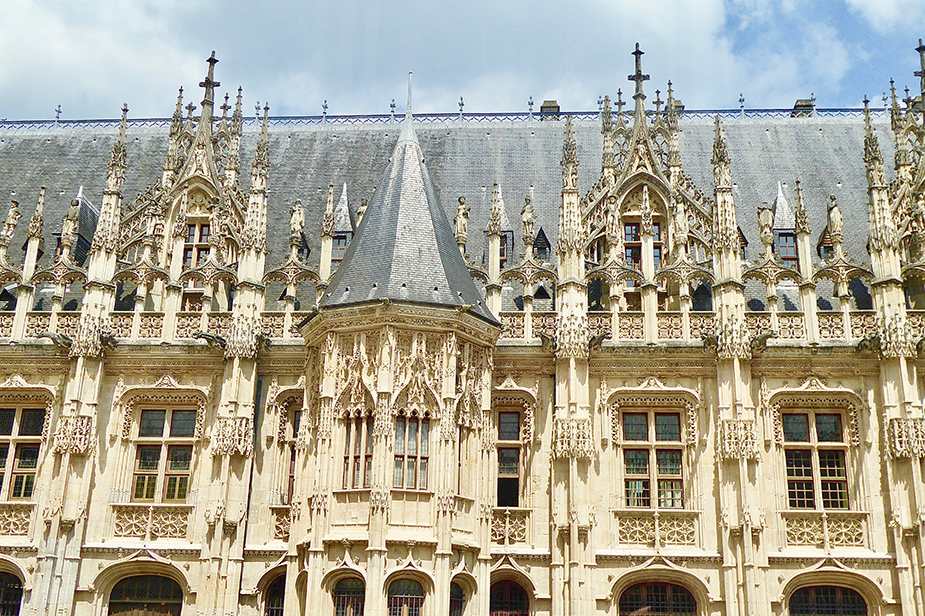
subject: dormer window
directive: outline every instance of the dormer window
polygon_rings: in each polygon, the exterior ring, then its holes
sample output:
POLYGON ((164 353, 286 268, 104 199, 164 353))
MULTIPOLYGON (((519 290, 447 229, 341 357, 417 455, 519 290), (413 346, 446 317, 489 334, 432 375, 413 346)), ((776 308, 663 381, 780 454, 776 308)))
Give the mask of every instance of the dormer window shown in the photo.
POLYGON ((332 248, 332 264, 337 264, 341 262, 346 254, 347 246, 349 241, 347 235, 343 234, 344 235, 335 235, 333 239, 332 248))
POLYGON ((545 261, 549 260, 551 245, 544 231, 541 228, 537 233, 534 242, 534 254, 537 260, 541 261, 545 261))
POLYGON ((798 258, 795 233, 791 231, 778 231, 776 234, 775 251, 784 266, 796 269, 798 265, 798 258))

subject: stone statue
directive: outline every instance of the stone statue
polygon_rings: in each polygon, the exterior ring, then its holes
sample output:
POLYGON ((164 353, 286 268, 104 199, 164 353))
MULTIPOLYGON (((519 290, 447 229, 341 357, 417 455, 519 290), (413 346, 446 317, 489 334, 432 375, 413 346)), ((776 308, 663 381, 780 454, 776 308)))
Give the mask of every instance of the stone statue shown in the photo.
POLYGON ((534 228, 536 220, 536 216, 531 201, 531 199, 528 195, 525 199, 525 204, 521 212, 523 228, 523 236, 526 242, 528 237, 531 242, 534 237, 534 228))
MULTIPOLYGON (((828 210, 828 231, 834 242, 837 235, 840 242, 843 230, 843 221, 838 204, 834 195, 830 196, 830 204, 828 210)), ((925 209, 921 200, 919 202, 919 210, 925 217, 925 209)))
POLYGON ((455 234, 458 239, 467 237, 468 223, 470 209, 466 204, 466 197, 459 197, 458 202, 458 206, 456 214, 454 218, 455 234))
POLYGON ((291 208, 290 227, 290 232, 292 237, 300 236, 304 228, 304 215, 302 203, 300 199, 297 199, 295 203, 291 208))
POLYGON ((760 230, 760 239, 765 246, 769 255, 774 238, 773 234, 774 212, 766 201, 758 209, 758 218, 760 230))
POLYGON ((673 238, 675 247, 686 247, 688 241, 689 227, 689 223, 685 208, 682 200, 677 200, 673 220, 674 225, 673 234, 673 238))
POLYGON ((70 206, 67 211, 62 223, 61 244, 65 252, 69 252, 70 248, 74 243, 77 230, 79 211, 79 199, 73 199, 70 206))
POLYGON ((361 204, 357 211, 356 218, 356 222, 358 228, 359 226, 365 216, 368 206, 367 200, 365 198, 361 200, 361 204))
POLYGON ((21 216, 18 203, 16 200, 12 200, 6 220, 0 233, 4 238, 11 239, 15 231, 16 226, 21 216))

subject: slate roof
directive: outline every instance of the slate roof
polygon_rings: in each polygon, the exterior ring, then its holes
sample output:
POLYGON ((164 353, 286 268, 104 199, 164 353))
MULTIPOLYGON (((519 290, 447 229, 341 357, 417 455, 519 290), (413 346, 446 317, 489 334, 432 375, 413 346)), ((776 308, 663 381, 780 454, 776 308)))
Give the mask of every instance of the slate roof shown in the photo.
POLYGON ((485 301, 472 279, 457 246, 454 234, 429 175, 409 112, 403 123, 401 132, 377 190, 358 229, 321 302, 323 308, 378 301, 385 298, 403 302, 455 307, 469 304, 473 313, 493 324, 499 324, 487 308, 485 301))
MULTIPOLYGON (((868 233, 867 189, 863 160, 864 121, 858 115, 849 117, 737 118, 724 120, 731 163, 738 222, 748 240, 746 259, 757 260, 761 251, 756 214, 758 204, 775 201, 779 181, 789 202, 795 205, 794 180, 800 179, 813 238, 825 227, 829 195, 836 195, 844 217, 844 249, 859 264, 870 263, 865 249, 868 233)), ((561 186, 561 152, 564 122, 537 120, 523 123, 447 122, 416 124, 415 130, 431 184, 428 204, 440 203, 449 219, 454 215, 458 196, 465 196, 471 209, 467 255, 471 262, 483 263, 487 242, 484 232, 490 214, 492 185, 496 180, 504 188, 506 217, 519 223, 523 196, 533 189, 538 231, 541 227, 555 249, 561 186)), ((288 256, 288 208, 300 197, 305 205, 309 263, 317 267, 321 224, 329 183, 338 187, 346 182, 352 217, 363 198, 370 199, 369 219, 376 186, 381 186, 399 131, 399 124, 270 126, 268 268, 288 256)), ((92 202, 101 202, 110 150, 118 132, 116 128, 73 128, 64 123, 57 129, 8 129, 0 132, 0 195, 15 192, 23 214, 9 254, 17 260, 41 184, 48 187, 45 212, 45 255, 39 267, 47 266, 53 256, 54 239, 69 203, 81 185, 92 202)), ((167 144, 167 128, 129 127, 124 198, 127 203, 160 177, 167 144)), ((713 121, 681 117, 679 141, 683 170, 705 195, 712 195, 713 121)), ((599 121, 575 122, 579 162, 579 189, 583 193, 599 179, 602 141, 599 121)), ((893 141, 887 117, 873 119, 887 170, 892 168, 893 141)), ((245 191, 258 128, 245 127, 241 156, 241 181, 245 191)), ((521 225, 514 223, 515 257, 522 252, 521 225)), ((0 202, 0 216, 5 216, 5 205, 0 202)), ((275 309, 269 296, 267 309, 275 309)))

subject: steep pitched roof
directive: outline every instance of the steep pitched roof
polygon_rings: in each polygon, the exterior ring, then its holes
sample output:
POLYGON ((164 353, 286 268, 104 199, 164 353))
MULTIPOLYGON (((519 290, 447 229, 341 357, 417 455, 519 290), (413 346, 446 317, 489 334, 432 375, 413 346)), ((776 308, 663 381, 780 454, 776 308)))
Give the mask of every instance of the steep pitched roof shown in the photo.
POLYGON ((456 244, 455 237, 423 160, 423 154, 412 124, 409 99, 409 109, 389 163, 359 227, 322 300, 322 307, 332 307, 390 299, 394 301, 450 307, 470 305, 473 313, 493 324, 497 324, 471 277, 456 244))

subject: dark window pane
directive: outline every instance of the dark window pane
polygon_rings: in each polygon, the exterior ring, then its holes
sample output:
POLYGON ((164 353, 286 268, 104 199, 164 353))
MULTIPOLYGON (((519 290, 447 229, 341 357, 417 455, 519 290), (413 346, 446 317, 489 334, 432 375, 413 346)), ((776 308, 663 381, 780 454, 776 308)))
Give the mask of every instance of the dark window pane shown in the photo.
POLYGON ((626 507, 650 507, 650 482, 647 480, 626 479, 625 484, 626 507))
POLYGON ((503 448, 498 450, 498 469, 499 475, 516 475, 519 471, 519 449, 511 448, 503 448))
POLYGON ((519 507, 519 478, 515 477, 499 477, 497 481, 497 507, 519 507))
POLYGON ((815 418, 816 422, 816 430, 817 440, 821 442, 842 442, 843 439, 842 434, 841 415, 837 414, 816 414, 815 418))
POLYGON ((809 442, 808 416, 804 414, 783 414, 782 419, 784 434, 785 441, 804 442, 809 442))
POLYGON ((37 465, 39 453, 39 445, 19 445, 17 449, 15 465, 15 469, 29 469, 29 470, 37 468, 37 465))
POLYGON ((194 436, 197 411, 173 411, 171 415, 170 437, 192 437, 194 436))
POLYGON ((158 469, 161 450, 161 447, 138 447, 136 458, 136 466, 137 470, 146 471, 156 470, 158 469))
POLYGON ((626 450, 624 453, 625 467, 625 471, 627 475, 648 475, 648 451, 644 450, 626 450))
POLYGON ((41 435, 44 427, 45 413, 45 409, 23 409, 19 430, 19 435, 24 436, 37 436, 41 435))
POLYGON ((142 410, 139 432, 139 437, 155 437, 159 438, 163 437, 166 412, 162 410, 142 410))
POLYGON ((787 477, 794 478, 812 477, 812 458, 810 450, 787 450, 785 454, 786 460, 787 477))
POLYGON ((2 409, 0 412, 0 435, 4 435, 8 436, 12 434, 12 430, 15 414, 15 409, 2 409))
POLYGON ((659 475, 681 475, 681 452, 677 450, 659 450, 656 452, 657 462, 657 470, 659 475))
POLYGON ((678 442, 681 440, 680 435, 680 416, 677 414, 656 414, 656 441, 669 441, 678 442))
POLYGON ((190 469, 191 455, 192 451, 192 447, 170 447, 169 452, 169 460, 168 471, 186 471, 190 469))
POLYGON ((647 415, 643 413, 626 413, 623 415, 624 433, 624 439, 628 441, 644 441, 648 439, 647 430, 647 415))
POLYGON ((519 440, 519 436, 520 414, 516 412, 502 412, 498 414, 498 424, 499 440, 519 440))

